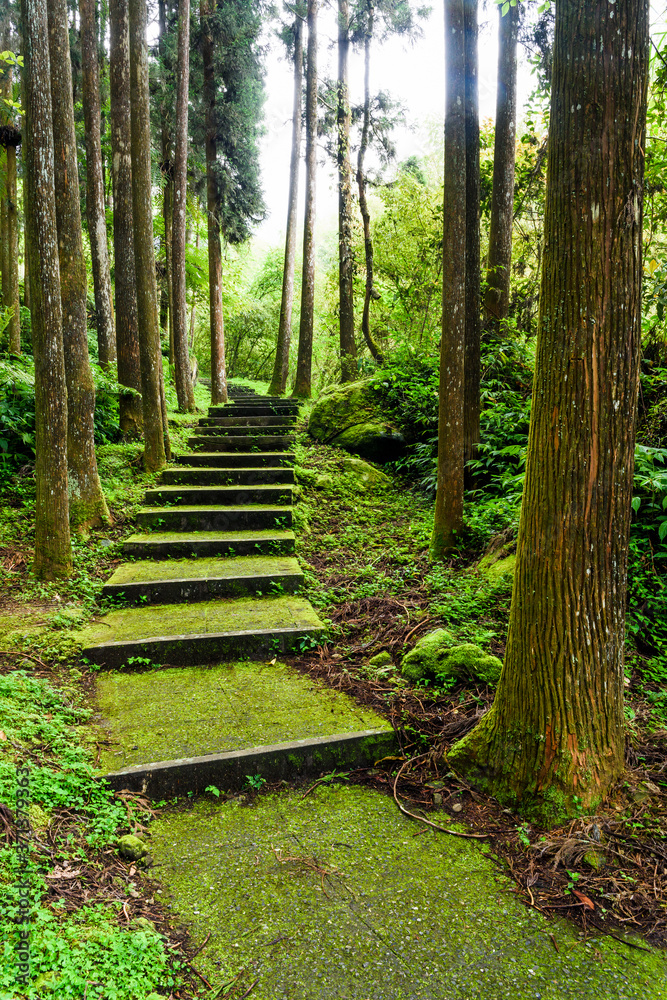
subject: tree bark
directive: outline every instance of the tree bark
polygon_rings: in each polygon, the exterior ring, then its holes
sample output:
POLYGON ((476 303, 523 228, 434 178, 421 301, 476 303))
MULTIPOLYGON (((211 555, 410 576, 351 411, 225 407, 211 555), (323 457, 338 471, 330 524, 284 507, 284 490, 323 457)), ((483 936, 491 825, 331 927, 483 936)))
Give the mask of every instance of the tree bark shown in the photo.
POLYGON ((368 148, 370 129, 370 52, 374 29, 374 18, 375 8, 373 0, 367 0, 367 10, 368 20, 367 29, 364 39, 364 113, 361 139, 358 154, 356 175, 359 197, 359 202, 363 225, 366 275, 364 304, 362 318, 362 333, 373 358, 380 364, 384 361, 383 352, 373 336, 370 327, 370 304, 374 295, 374 271, 373 244, 370 227, 370 213, 366 193, 366 179, 364 171, 365 157, 368 148))
POLYGON ((8 266, 8 304, 14 311, 8 327, 8 345, 10 354, 17 355, 21 354, 20 323, 19 251, 19 229, 17 183, 17 157, 15 145, 11 144, 6 146, 7 168, 6 178, 7 188, 7 240, 9 261, 8 266))
POLYGON ((295 265, 297 238, 298 192, 302 121, 303 30, 301 17, 296 16, 294 23, 294 93, 288 212, 283 277, 281 307, 274 368, 268 394, 280 396, 284 395, 288 378, 294 286, 295 265))
POLYGON ((464 464, 474 457, 480 434, 480 339, 481 333, 480 290, 480 148, 478 66, 478 0, 465 0, 466 88, 465 101, 466 157, 466 203, 465 328, 464 393, 464 464))
POLYGON ((63 327, 64 360, 67 391, 67 458, 70 488, 69 506, 70 524, 74 530, 84 532, 94 525, 111 522, 98 474, 94 438, 95 387, 89 359, 87 335, 87 276, 83 249, 70 57, 67 0, 49 0, 48 15, 55 172, 54 176, 63 327))
POLYGON ((141 371, 139 347, 132 209, 132 171, 130 131, 129 125, 131 118, 128 0, 110 0, 109 8, 110 28, 110 109, 114 219, 115 303, 117 347, 118 382, 134 392, 121 392, 119 400, 121 430, 126 437, 134 438, 140 437, 143 427, 141 392, 141 371))
POLYGON ((48 40, 47 5, 43 0, 21 0, 21 10, 24 36, 25 100, 26 135, 25 140, 27 200, 26 220, 29 228, 30 271, 32 282, 32 336, 35 367, 36 451, 36 516, 35 549, 32 571, 39 579, 54 579, 71 575, 72 561, 69 519, 67 452, 67 396, 63 350, 62 314, 54 183, 54 157, 48 40))
POLYGON ((358 376, 357 353, 355 335, 353 293, 354 265, 352 250, 352 203, 350 149, 350 129, 351 115, 348 82, 349 30, 349 0, 338 0, 338 72, 337 129, 338 135, 337 158, 339 189, 339 307, 341 374, 341 382, 354 381, 358 376))
POLYGON ((161 314, 160 318, 161 326, 166 323, 169 340, 169 363, 172 367, 174 363, 174 308, 172 255, 173 239, 173 197, 174 193, 173 164, 169 157, 170 152, 168 136, 163 132, 163 157, 161 170, 164 181, 163 196, 164 245, 165 257, 166 285, 166 302, 164 292, 161 294, 160 305, 161 314))
POLYGON ((431 543, 432 558, 442 558, 453 546, 462 527, 463 510, 464 430, 464 374, 466 295, 466 123, 465 106, 466 94, 464 10, 465 0, 445 0, 445 39, 446 79, 443 260, 443 294, 439 405, 437 486, 434 527, 431 543))
POLYGON ((485 300, 484 305, 491 329, 495 329, 496 335, 500 334, 500 322, 508 317, 512 248, 516 135, 517 44, 520 15, 520 7, 518 3, 504 14, 499 6, 499 43, 493 179, 485 300))
POLYGON ((316 207, 317 141, 317 18, 320 0, 308 0, 307 18, 308 26, 306 97, 306 184, 300 319, 297 367, 293 396, 297 398, 310 398, 312 391, 312 353, 314 318, 315 278, 315 229, 316 207))
POLYGON ((177 71, 178 83, 176 113, 176 128, 172 249, 173 315, 175 380, 179 411, 188 412, 195 410, 195 402, 189 358, 187 320, 185 251, 186 241, 187 173, 188 145, 189 48, 190 30, 190 0, 179 0, 178 66, 177 71))
POLYGON ((210 329, 211 343, 211 388, 212 404, 217 405, 227 402, 227 380, 225 358, 224 323, 222 305, 222 259, 219 214, 219 198, 215 170, 217 154, 216 140, 214 46, 209 17, 211 13, 210 0, 200 0, 200 14, 202 29, 202 50, 204 77, 203 93, 205 109, 208 237, 210 329))
POLYGON ((133 211, 133 228, 138 317, 138 330, 141 368, 142 402, 145 447, 144 463, 147 471, 157 471, 166 464, 166 446, 161 402, 162 359, 159 333, 152 208, 148 61, 146 43, 146 0, 129 0, 129 35, 131 90, 131 156, 133 211))
POLYGON ((531 426, 506 658, 494 705, 477 728, 450 752, 449 763, 501 799, 550 824, 580 809, 593 812, 624 768, 623 645, 641 327, 642 223, 644 149, 648 59, 648 0, 616 0, 613 20, 601 5, 564 0, 557 5, 548 155, 545 242, 531 426))
POLYGON ((114 326, 106 223, 101 141, 100 80, 99 74, 97 33, 95 23, 95 0, 78 0, 81 28, 82 87, 86 151, 86 208, 91 251, 97 327, 99 363, 104 367, 116 361, 116 338, 114 326))

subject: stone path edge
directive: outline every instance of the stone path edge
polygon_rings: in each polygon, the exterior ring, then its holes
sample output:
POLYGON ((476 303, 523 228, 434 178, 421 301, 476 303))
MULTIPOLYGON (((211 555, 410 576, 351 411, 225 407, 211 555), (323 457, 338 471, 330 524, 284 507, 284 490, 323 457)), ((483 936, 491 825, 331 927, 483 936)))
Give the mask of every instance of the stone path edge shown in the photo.
POLYGON ((293 741, 243 750, 140 765, 98 776, 115 790, 127 790, 149 795, 153 800, 185 795, 189 792, 201 795, 210 784, 231 791, 240 790, 247 785, 248 776, 258 775, 270 782, 285 780, 291 782, 301 777, 316 776, 341 768, 371 767, 382 758, 395 752, 398 746, 395 733, 390 730, 366 730, 353 733, 293 741))

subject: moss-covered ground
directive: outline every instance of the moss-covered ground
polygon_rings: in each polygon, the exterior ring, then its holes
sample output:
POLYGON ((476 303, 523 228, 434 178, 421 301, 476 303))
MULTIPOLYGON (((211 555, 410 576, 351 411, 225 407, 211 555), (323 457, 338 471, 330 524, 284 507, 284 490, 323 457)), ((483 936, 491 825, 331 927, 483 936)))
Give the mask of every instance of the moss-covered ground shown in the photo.
POLYGON ((297 560, 289 557, 269 556, 245 556, 241 558, 228 557, 224 558, 174 559, 167 561, 141 561, 125 563, 118 567, 108 583, 117 586, 137 582, 186 579, 220 579, 240 577, 276 577, 286 574, 300 573, 300 568, 297 560))
POLYGON ((310 738, 376 728, 388 728, 387 722, 371 710, 362 708, 346 695, 329 689, 280 663, 234 663, 205 668, 172 668, 156 672, 100 674, 97 679, 97 701, 103 721, 110 731, 111 746, 100 755, 100 768, 104 771, 117 770, 131 765, 243 749, 298 739, 310 738))
POLYGON ((565 921, 551 921, 519 904, 509 879, 499 876, 482 846, 418 828, 399 814, 391 800, 368 790, 334 785, 318 787, 307 796, 294 792, 261 797, 251 806, 237 800, 220 804, 201 801, 191 809, 166 811, 151 827, 151 847, 169 903, 191 928, 196 942, 210 936, 200 962, 212 984, 238 979, 249 986, 257 981, 251 995, 259 1000, 485 1000, 631 1000, 663 1000, 667 995, 667 963, 663 954, 636 950, 611 938, 584 939, 565 921))

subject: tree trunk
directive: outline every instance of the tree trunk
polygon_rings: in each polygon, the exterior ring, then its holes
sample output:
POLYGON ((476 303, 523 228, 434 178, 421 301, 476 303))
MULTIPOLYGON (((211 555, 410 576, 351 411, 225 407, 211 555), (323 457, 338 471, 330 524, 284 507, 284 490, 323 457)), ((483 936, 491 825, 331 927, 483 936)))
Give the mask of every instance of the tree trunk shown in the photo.
POLYGON ((54 579, 71 575, 72 561, 69 518, 67 452, 67 396, 63 350, 61 297, 54 184, 54 158, 48 41, 47 4, 42 0, 21 0, 25 77, 25 98, 26 134, 25 141, 27 201, 26 218, 29 229, 30 272, 32 279, 32 336, 35 367, 36 451, 36 517, 35 550, 32 572, 40 579, 54 579))
POLYGON ((374 296, 373 244, 370 227, 370 214, 366 194, 366 178, 364 172, 365 156, 368 148, 370 129, 370 53, 374 27, 374 17, 375 9, 373 0, 367 0, 368 27, 364 39, 364 111, 361 139, 358 154, 356 175, 359 197, 360 210, 363 224, 366 274, 365 295, 362 318, 362 333, 373 358, 380 364, 384 361, 383 352, 373 336, 370 327, 370 304, 374 296))
POLYGON ((504 14, 499 6, 499 43, 493 179, 488 257, 486 278, 487 286, 484 305, 491 328, 498 335, 500 331, 500 321, 507 318, 509 307, 510 267, 511 269, 516 133, 517 41, 520 16, 520 7, 518 3, 504 14))
POLYGON ((178 72, 178 84, 176 114, 176 127, 172 248, 173 318, 174 342, 175 380, 179 411, 188 412, 195 410, 194 393, 190 368, 188 345, 185 254, 186 232, 188 129, 190 0, 179 0, 178 72))
POLYGON ((157 471, 166 464, 165 441, 161 397, 162 363, 158 317, 152 206, 149 97, 149 81, 146 39, 146 0, 129 0, 129 31, 131 98, 131 155, 133 214, 133 228, 138 317, 138 330, 141 368, 142 402, 145 447, 144 463, 147 471, 157 471))
MULTIPOLYGON (((15 145, 10 144, 6 146, 7 166, 7 238, 9 261, 8 288, 8 304, 13 310, 13 315, 9 322, 8 333, 9 354, 17 355, 21 354, 20 323, 19 253, 19 229, 17 183, 17 158, 15 145)), ((20 139, 20 132, 16 136, 20 139)))
POLYGON ((202 51, 204 76, 203 95, 205 110, 206 145, 207 199, 209 279, 210 330, 211 342, 211 389, 212 405, 227 403, 227 382, 225 358, 224 324, 222 305, 222 260, 219 215, 219 199, 215 171, 217 153, 216 140, 214 54, 212 31, 209 22, 210 0, 200 0, 200 14, 202 30, 202 51))
POLYGON ((312 353, 314 318, 315 278, 315 228, 316 206, 317 142, 317 17, 320 0, 308 0, 308 28, 306 98, 306 184, 300 320, 296 379, 293 392, 295 398, 310 398, 312 391, 312 353))
POLYGON ((141 371, 139 347, 132 209, 132 171, 130 133, 129 123, 131 119, 130 92, 129 27, 128 0, 110 0, 109 8, 110 28, 110 109, 114 218, 115 304, 117 343, 118 382, 134 392, 121 392, 119 400, 120 410, 120 427, 124 435, 131 438, 140 437, 143 427, 141 392, 141 371))
POLYGON ((303 32, 301 18, 297 16, 294 23, 294 93, 288 213, 280 317, 273 376, 268 391, 269 395, 284 396, 288 377, 292 314, 294 291, 294 279, 297 236, 298 190, 302 121, 303 32))
POLYGON ((466 302, 465 314, 464 409, 464 464, 474 456, 480 433, 480 345, 481 325, 480 302, 480 145, 478 79, 478 0, 465 0, 466 78, 465 111, 466 145, 466 266, 465 288, 466 302))
POLYGON ((338 78, 337 123, 338 138, 337 157, 339 188, 339 306, 341 373, 341 382, 354 381, 358 376, 357 353, 355 337, 353 294, 354 263, 352 252, 352 205, 350 147, 350 126, 351 116, 348 85, 349 25, 349 0, 338 0, 338 78))
POLYGON ((162 174, 164 179, 163 198, 164 240, 166 282, 166 299, 163 291, 160 301, 160 323, 162 327, 166 326, 168 330, 169 346, 169 365, 174 366, 174 309, 172 253, 173 243, 173 212, 174 200, 173 164, 169 157, 169 144, 163 142, 162 174))
MULTIPOLYGON (((3 148, 0 154, 0 251, 2 306, 7 308, 10 304, 9 298, 10 272, 8 200, 8 160, 7 151, 3 148)), ((0 98, 10 98, 12 91, 12 68, 5 66, 0 69, 0 98)), ((8 17, 6 14, 2 40, 3 51, 8 49, 10 36, 8 17)), ((0 124, 4 125, 6 117, 6 105, 0 99, 0 109, 2 113, 0 119, 0 124)))
POLYGON ((505 663, 494 704, 479 726, 451 751, 448 762, 508 804, 516 804, 545 823, 559 822, 579 808, 592 813, 624 768, 623 646, 641 328, 642 204, 648 53, 648 0, 616 0, 613 20, 602 6, 565 0, 557 5, 548 158, 544 256, 533 399, 525 486, 518 540, 515 579, 505 663))
POLYGON ((445 45, 446 75, 443 263, 443 298, 440 367, 437 485, 434 528, 431 544, 432 558, 441 558, 452 548, 461 529, 463 513, 463 469, 465 320, 466 306, 465 272, 466 264, 466 126, 465 103, 466 95, 464 9, 465 0, 445 0, 445 45))
POLYGON ((79 0, 79 9, 81 28, 82 86, 86 150, 86 206, 91 252, 95 301, 99 361, 102 366, 108 365, 116 360, 116 338, 114 326, 106 223, 101 143, 100 86, 94 0, 79 0))
POLYGON ((94 438, 95 387, 89 359, 87 335, 87 276, 83 249, 70 57, 67 0, 49 0, 48 15, 55 172, 55 189, 63 328, 64 359, 67 390, 67 458, 70 486, 69 512, 71 528, 84 532, 94 525, 111 522, 98 474, 94 438))

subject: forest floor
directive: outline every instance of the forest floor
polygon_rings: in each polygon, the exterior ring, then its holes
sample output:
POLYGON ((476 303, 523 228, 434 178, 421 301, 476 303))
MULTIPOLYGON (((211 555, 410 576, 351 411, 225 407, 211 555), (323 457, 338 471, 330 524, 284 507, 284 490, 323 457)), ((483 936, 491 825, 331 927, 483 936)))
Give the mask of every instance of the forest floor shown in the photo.
MULTIPOLYGON (((576 938, 598 949, 609 938, 642 963, 667 945, 667 720, 659 716, 632 672, 628 678, 627 773, 596 817, 582 815, 558 830, 540 830, 468 786, 446 768, 446 748, 473 726, 494 696, 488 687, 410 688, 397 670, 400 655, 425 633, 442 626, 502 657, 511 593, 511 574, 482 573, 476 566, 491 537, 516 526, 517 508, 502 501, 468 509, 466 544, 450 565, 433 566, 427 559, 433 504, 397 479, 382 487, 364 488, 342 473, 343 452, 313 443, 303 434, 296 449, 300 498, 295 511, 298 554, 307 572, 306 595, 329 626, 329 642, 310 653, 286 659, 289 665, 389 719, 402 741, 400 757, 372 770, 331 775, 315 789, 248 788, 244 795, 209 797, 194 805, 200 812, 219 808, 232 819, 243 805, 265 811, 267 830, 280 821, 273 804, 279 793, 307 803, 325 803, 332 793, 346 796, 353 813, 370 793, 398 818, 398 802, 414 816, 415 843, 455 841, 438 826, 480 836, 490 845, 484 861, 509 880, 512 923, 529 930, 522 917, 567 917, 576 926, 576 938), (390 652, 393 664, 373 669, 367 661, 382 649, 390 652)), ((33 982, 29 991, 14 993, 7 968, 0 972, 0 996, 79 996, 115 998, 207 995, 232 998, 251 995, 252 978, 232 963, 222 984, 203 973, 196 953, 207 947, 166 904, 155 872, 121 860, 113 846, 116 832, 154 828, 163 841, 174 811, 135 796, 106 794, 95 780, 94 766, 103 746, 92 719, 95 676, 78 658, 75 630, 100 613, 100 588, 120 560, 119 541, 133 530, 133 517, 152 478, 142 473, 136 443, 100 447, 98 462, 115 523, 75 542, 75 573, 69 582, 38 584, 29 575, 34 514, 33 471, 22 469, 0 496, 0 802, 12 806, 16 761, 29 758, 33 774, 33 854, 28 874, 33 902, 33 982)), ((6 955, 19 904, 10 815, 0 809, 6 844, 0 852, 0 879, 6 892, 0 942, 6 955)), ((335 860, 308 873, 330 894, 343 893, 335 860)), ((461 906, 465 906, 467 842, 457 839, 451 864, 461 868, 461 906)), ((555 920, 549 946, 555 956, 564 945, 562 921, 555 920)), ((174 445, 193 418, 171 414, 174 445)), ((652 982, 650 996, 667 997, 667 990, 652 982)), ((498 921, 499 914, 482 910, 479 920, 498 921)))

